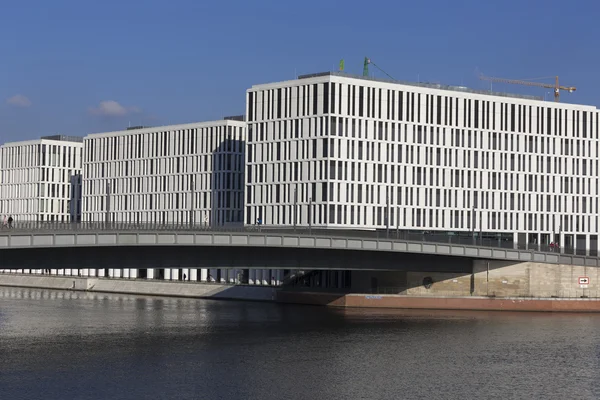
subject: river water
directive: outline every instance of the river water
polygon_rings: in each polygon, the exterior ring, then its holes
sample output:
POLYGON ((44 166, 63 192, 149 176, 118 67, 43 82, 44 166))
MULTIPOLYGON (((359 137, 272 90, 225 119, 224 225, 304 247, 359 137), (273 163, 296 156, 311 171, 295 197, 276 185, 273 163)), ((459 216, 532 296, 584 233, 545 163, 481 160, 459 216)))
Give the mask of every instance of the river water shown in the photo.
POLYGON ((600 399, 599 361, 600 315, 530 313, 348 310, 263 303, 163 298, 11 288, 0 288, 0 399, 396 399, 600 399))

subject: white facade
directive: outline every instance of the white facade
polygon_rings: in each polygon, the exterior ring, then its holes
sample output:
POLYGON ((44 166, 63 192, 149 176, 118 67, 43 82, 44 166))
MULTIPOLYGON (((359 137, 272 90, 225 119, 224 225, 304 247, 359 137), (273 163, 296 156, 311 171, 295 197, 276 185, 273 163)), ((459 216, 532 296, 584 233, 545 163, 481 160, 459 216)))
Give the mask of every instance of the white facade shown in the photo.
POLYGON ((309 225, 309 215, 313 226, 368 229, 386 228, 419 231, 482 232, 488 235, 503 235, 531 243, 559 242, 572 247, 598 249, 598 111, 595 107, 547 102, 523 96, 495 95, 455 88, 381 81, 350 76, 340 73, 325 73, 283 82, 253 86, 247 93, 246 225, 259 220, 266 225, 309 225))
POLYGON ((16 223, 27 221, 60 222, 79 221, 81 214, 81 186, 82 138, 63 136, 51 136, 37 140, 9 143, 0 146, 0 216, 12 215, 16 223))
POLYGON ((87 222, 98 221, 175 224, 219 225, 243 222, 243 182, 245 139, 245 122, 233 120, 222 120, 210 122, 136 129, 89 135, 84 138, 85 155, 83 166, 83 220, 87 222))

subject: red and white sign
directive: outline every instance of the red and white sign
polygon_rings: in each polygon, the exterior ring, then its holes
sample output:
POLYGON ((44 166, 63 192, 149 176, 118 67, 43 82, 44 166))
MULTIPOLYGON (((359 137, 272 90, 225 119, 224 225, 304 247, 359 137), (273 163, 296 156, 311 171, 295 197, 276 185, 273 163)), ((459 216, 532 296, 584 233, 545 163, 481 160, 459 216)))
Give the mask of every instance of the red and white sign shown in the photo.
POLYGON ((587 285, 591 282, 590 281, 589 277, 579 277, 578 280, 579 284, 582 285, 587 285))

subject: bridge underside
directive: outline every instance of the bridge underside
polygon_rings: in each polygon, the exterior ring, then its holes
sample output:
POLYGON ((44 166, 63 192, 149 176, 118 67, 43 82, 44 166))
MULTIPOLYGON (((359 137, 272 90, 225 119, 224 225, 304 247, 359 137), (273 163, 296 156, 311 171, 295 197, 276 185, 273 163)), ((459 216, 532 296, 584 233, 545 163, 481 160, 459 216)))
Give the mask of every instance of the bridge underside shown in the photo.
POLYGON ((346 250, 266 247, 207 247, 200 246, 175 248, 171 246, 120 246, 118 247, 59 247, 50 249, 44 248, 13 249, 2 253, 2 267, 9 269, 60 268, 184 268, 243 268, 347 270, 415 271, 424 270, 435 272, 459 272, 470 273, 473 265, 473 258, 407 253, 371 252, 346 250))

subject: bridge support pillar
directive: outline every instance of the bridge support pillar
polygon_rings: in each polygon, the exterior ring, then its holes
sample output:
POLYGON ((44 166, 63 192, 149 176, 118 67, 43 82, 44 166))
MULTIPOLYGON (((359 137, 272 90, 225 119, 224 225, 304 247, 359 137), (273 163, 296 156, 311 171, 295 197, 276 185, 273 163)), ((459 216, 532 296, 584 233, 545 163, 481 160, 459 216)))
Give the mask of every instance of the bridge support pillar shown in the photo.
POLYGON ((217 277, 218 279, 217 272, 219 270, 215 269, 209 269, 209 273, 208 280, 210 282, 217 282, 217 277))
POLYGON ((284 271, 280 269, 279 269, 275 271, 276 273, 276 280, 275 285, 280 286, 282 283, 283 279, 283 275, 284 271))
POLYGON ((138 276, 138 269, 130 269, 129 272, 129 277, 132 279, 136 279, 138 276))
POLYGON ((190 269, 189 270, 189 280, 194 282, 198 280, 198 269, 196 268, 192 268, 190 269))
POLYGON ((200 281, 202 282, 206 282, 208 278, 208 269, 201 269, 200 272, 200 281))
POLYGON ((171 268, 165 268, 164 271, 164 280, 170 281, 172 278, 172 272, 171 268))
POLYGON ((255 284, 258 285, 263 285, 263 270, 261 269, 257 269, 256 271, 255 280, 255 284))

